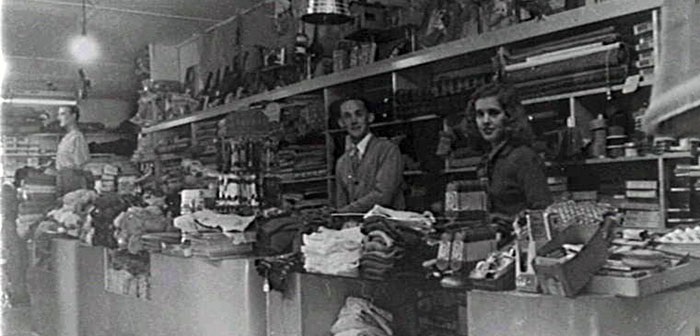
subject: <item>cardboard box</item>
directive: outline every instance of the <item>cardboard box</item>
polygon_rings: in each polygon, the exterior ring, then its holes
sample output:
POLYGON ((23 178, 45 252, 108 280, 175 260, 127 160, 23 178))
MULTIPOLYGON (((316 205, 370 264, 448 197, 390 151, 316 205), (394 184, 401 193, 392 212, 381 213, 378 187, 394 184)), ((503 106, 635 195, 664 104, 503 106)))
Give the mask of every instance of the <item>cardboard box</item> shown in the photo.
POLYGON ((646 296, 687 283, 693 282, 700 279, 700 261, 690 259, 688 263, 683 264, 667 269, 662 272, 649 274, 639 278, 634 278, 610 276, 595 275, 585 289, 587 293, 607 294, 626 297, 641 297, 646 296))

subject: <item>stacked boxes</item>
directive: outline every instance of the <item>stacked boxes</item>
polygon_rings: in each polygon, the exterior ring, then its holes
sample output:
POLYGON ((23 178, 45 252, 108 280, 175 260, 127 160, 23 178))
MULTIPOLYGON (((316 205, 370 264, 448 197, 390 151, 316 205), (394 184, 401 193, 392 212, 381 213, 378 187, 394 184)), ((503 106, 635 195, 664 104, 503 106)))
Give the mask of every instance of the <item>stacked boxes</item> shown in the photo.
POLYGON ((654 180, 628 180, 626 183, 626 192, 625 190, 626 201, 620 206, 625 212, 625 218, 624 225, 634 227, 661 227, 665 224, 661 222, 661 215, 659 207, 658 182, 654 180))
POLYGON ((637 57, 633 64, 639 71, 640 75, 646 80, 653 79, 654 61, 654 37, 655 29, 653 24, 650 20, 633 26, 633 32, 636 43, 633 47, 637 53, 637 57))
POLYGON ((111 165, 107 164, 102 167, 101 181, 100 179, 101 185, 101 191, 106 192, 116 192, 117 182, 117 178, 119 171, 118 167, 111 165))

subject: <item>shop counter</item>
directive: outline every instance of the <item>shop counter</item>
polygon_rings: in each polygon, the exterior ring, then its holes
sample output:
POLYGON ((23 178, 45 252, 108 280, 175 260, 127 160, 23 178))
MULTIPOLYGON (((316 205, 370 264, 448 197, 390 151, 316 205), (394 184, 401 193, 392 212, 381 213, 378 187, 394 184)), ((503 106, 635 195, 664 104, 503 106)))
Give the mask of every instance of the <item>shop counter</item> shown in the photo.
POLYGON ((288 336, 292 335, 315 336, 325 336, 330 335, 330 330, 345 302, 346 297, 353 296, 371 299, 375 305, 392 313, 394 317, 393 330, 395 335, 416 335, 416 311, 417 291, 420 286, 400 281, 376 281, 357 278, 308 273, 293 273, 289 275, 285 292, 269 291, 267 299, 268 319, 268 336, 288 336))
POLYGON ((467 315, 469 335, 487 336, 492 335, 568 335, 572 336, 611 335, 619 336, 664 335, 691 336, 700 334, 700 282, 639 298, 626 298, 602 295, 580 295, 574 298, 513 292, 492 292, 475 290, 468 292, 467 315))
POLYGON ((135 335, 164 336, 218 335, 234 336, 265 335, 265 296, 262 290, 264 280, 256 274, 252 258, 230 259, 212 262, 194 258, 181 258, 157 254, 151 254, 150 300, 106 292, 104 283, 105 257, 103 248, 82 245, 74 240, 54 239, 52 243, 53 260, 50 270, 32 268, 31 280, 33 328, 43 336, 70 336, 74 335, 97 336, 131 336, 135 335))

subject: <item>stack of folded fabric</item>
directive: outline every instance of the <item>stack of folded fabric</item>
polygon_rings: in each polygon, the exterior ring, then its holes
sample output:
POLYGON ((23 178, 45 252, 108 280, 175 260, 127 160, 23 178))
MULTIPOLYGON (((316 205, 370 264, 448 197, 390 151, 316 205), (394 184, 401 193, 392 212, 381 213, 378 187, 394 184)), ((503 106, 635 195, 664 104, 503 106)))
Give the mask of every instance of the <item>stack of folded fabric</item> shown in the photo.
POLYGON ((420 274, 420 265, 426 258, 421 252, 425 250, 421 246, 432 229, 434 218, 428 214, 420 214, 404 211, 398 211, 376 206, 365 215, 362 226, 361 231, 367 235, 363 249, 363 254, 361 260, 361 273, 363 277, 378 280, 384 280, 388 278, 409 276, 413 273, 420 274))
POLYGON ((404 241, 397 241, 389 236, 387 232, 378 229, 368 232, 363 244, 362 255, 360 261, 360 273, 363 278, 378 280, 384 280, 392 276, 392 272, 395 262, 402 258, 404 250, 403 245, 404 241))
POLYGON ((363 237, 359 227, 337 230, 328 229, 324 227, 320 227, 318 232, 307 235, 303 235, 303 245, 301 248, 305 258, 304 266, 307 271, 328 274, 354 276, 358 275, 359 260, 361 255, 361 249, 363 237))
POLYGON ((354 297, 347 297, 344 305, 341 309, 335 322, 331 328, 331 333, 335 336, 390 336, 394 334, 389 324, 393 321, 393 315, 389 312, 375 306, 365 299, 354 297))
POLYGON ((323 176, 327 175, 326 156, 326 149, 324 145, 293 145, 278 151, 277 154, 278 168, 273 172, 283 181, 290 181, 323 176))

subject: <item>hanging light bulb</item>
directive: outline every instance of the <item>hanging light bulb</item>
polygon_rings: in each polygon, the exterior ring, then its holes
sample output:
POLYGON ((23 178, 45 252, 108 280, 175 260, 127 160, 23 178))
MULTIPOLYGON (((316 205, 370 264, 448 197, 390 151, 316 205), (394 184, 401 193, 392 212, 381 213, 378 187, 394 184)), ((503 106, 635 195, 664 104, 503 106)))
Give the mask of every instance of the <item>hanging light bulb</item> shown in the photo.
POLYGON ((88 36, 84 35, 80 35, 73 40, 71 44, 71 53, 78 61, 83 62, 88 62, 96 59, 99 53, 98 47, 96 41, 92 38, 88 36))
POLYGON ((97 42, 91 37, 87 35, 86 23, 86 0, 82 0, 82 30, 80 35, 72 40, 70 47, 71 54, 80 62, 88 62, 96 59, 99 55, 99 48, 97 42))

